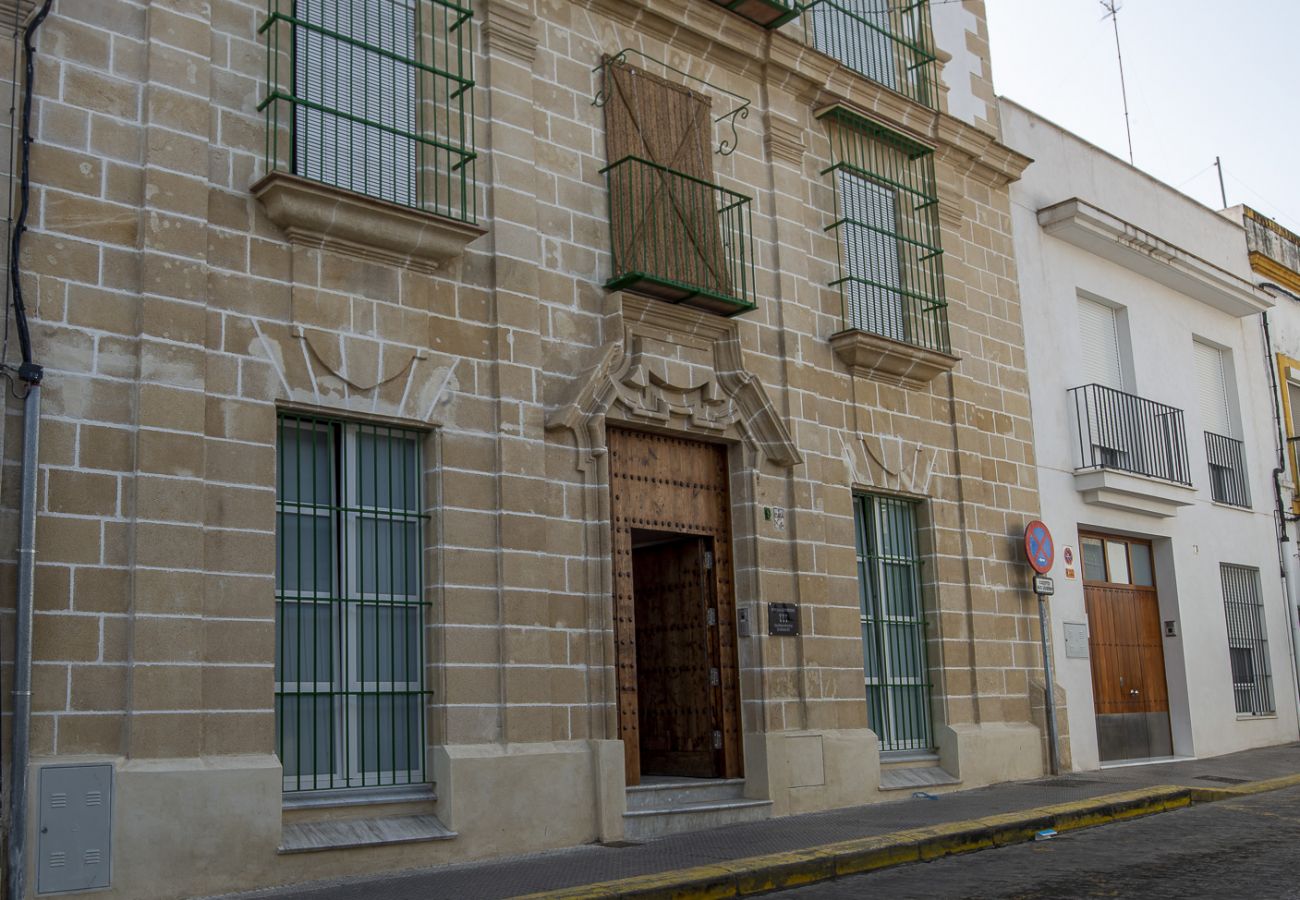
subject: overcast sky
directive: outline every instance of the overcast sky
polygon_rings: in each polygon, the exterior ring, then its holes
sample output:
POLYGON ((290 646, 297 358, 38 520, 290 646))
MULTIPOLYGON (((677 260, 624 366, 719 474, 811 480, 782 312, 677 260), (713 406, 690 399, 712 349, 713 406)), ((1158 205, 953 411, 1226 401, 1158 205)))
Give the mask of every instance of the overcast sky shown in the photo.
MULTIPOLYGON (((1246 203, 1300 233, 1300 0, 1124 0, 1120 3, 1119 28, 1128 97, 1135 165, 1217 210, 1222 204, 1213 158, 1222 156, 1228 205, 1246 203)), ((987 0, 995 90, 1121 158, 1128 158, 1114 31, 1099 0, 987 0)))

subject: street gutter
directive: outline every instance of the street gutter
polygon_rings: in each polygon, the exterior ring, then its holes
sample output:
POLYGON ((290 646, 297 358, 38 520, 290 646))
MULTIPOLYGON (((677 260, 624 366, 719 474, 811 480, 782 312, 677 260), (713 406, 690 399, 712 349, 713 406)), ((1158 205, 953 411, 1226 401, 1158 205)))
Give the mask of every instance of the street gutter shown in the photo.
POLYGON ((997 815, 726 862, 530 894, 518 900, 716 900, 757 895, 906 864, 1032 841, 1041 832, 1050 830, 1060 833, 1146 816, 1190 806, 1300 786, 1300 773, 1231 787, 1213 788, 1161 785, 997 815))

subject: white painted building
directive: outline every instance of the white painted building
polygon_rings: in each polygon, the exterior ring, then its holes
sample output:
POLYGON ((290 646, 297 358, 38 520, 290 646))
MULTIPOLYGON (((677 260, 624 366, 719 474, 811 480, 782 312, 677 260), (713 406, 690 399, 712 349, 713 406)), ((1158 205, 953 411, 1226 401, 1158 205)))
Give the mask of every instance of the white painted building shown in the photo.
POLYGON ((1273 395, 1274 440, 1272 451, 1274 484, 1270 486, 1282 537, 1282 557, 1288 581, 1290 622, 1293 646, 1300 647, 1300 532, 1296 525, 1300 522, 1300 236, 1258 211, 1246 206, 1235 206, 1222 212, 1225 217, 1244 226, 1250 261, 1256 284, 1278 299, 1275 305, 1266 315, 1267 359, 1268 374, 1273 395))
POLYGON ((1273 495, 1274 427, 1260 316, 1274 301, 1253 283, 1242 227, 1025 109, 1003 100, 1001 113, 1006 143, 1036 160, 1012 190, 1013 231, 1021 285, 1041 506, 1056 543, 1051 627, 1058 694, 1067 701, 1061 717, 1075 769, 1167 756, 1209 756, 1296 739, 1297 731, 1292 643, 1280 569, 1273 495))

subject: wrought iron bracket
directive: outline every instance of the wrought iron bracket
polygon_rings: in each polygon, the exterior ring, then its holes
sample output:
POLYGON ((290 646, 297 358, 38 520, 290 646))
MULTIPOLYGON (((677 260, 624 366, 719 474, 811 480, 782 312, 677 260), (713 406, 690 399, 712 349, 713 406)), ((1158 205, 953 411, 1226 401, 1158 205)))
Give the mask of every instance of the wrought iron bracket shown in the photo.
POLYGON ((682 71, 633 48, 624 48, 617 53, 606 57, 592 70, 593 74, 600 73, 601 77, 590 105, 600 108, 607 102, 604 74, 608 67, 615 64, 628 65, 628 56, 633 55, 647 62, 653 63, 683 79, 703 85, 712 91, 732 99, 738 105, 714 119, 715 125, 726 121, 730 128, 730 137, 722 136, 715 151, 718 155, 727 156, 733 154, 739 142, 738 121, 748 119, 752 100, 682 71))

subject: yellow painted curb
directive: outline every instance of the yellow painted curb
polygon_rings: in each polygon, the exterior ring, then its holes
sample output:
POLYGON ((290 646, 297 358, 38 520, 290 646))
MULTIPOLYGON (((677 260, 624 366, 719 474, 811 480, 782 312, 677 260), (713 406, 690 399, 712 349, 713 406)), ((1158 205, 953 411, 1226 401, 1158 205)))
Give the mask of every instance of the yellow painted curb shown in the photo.
POLYGON ((1231 799, 1300 785, 1300 773, 1227 788, 1209 788, 1161 785, 985 817, 896 832, 786 852, 720 862, 714 864, 530 894, 517 900, 612 900, 619 897, 635 900, 722 900, 745 897, 900 865, 1030 841, 1041 830, 1069 831, 1186 807, 1194 803, 1231 799))
POLYGON ((1245 784, 1218 788, 1197 787, 1192 789, 1192 802, 1211 802, 1225 800, 1293 787, 1300 786, 1300 773, 1251 782, 1245 784))

